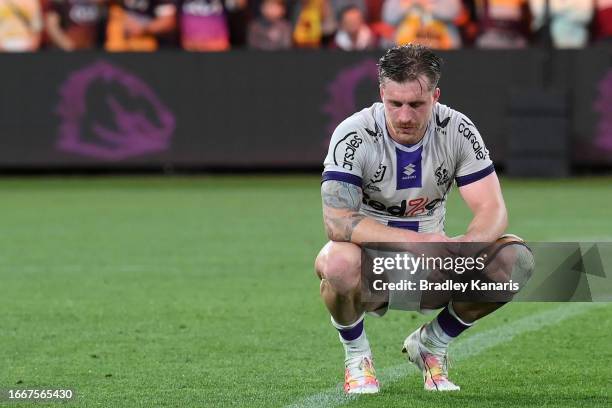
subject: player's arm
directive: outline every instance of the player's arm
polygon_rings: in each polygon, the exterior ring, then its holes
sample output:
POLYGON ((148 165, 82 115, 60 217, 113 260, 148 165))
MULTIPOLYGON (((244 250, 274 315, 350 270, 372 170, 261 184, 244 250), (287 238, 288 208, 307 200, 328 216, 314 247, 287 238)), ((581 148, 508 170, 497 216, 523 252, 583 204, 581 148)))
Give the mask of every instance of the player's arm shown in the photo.
POLYGON ((506 229, 508 220, 507 212, 498 178, 495 172, 492 173, 481 179, 466 185, 460 186, 459 189, 460 194, 472 212, 473 218, 468 227, 467 231, 463 236, 457 237, 458 240, 469 242, 490 242, 494 241, 500 237, 506 229))
POLYGON ((344 242, 351 242, 359 245, 366 242, 420 242, 443 241, 447 238, 441 234, 420 234, 412 231, 386 226, 369 217, 359 213, 362 197, 362 189, 354 184, 336 180, 328 180, 323 182, 321 190, 323 205, 323 217, 328 238, 333 241, 344 242))

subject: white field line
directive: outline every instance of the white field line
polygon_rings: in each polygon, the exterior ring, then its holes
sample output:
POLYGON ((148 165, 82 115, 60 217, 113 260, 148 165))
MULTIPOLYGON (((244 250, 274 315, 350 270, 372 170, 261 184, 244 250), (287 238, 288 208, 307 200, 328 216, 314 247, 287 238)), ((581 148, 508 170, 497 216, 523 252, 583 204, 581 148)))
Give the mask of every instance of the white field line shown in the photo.
MULTIPOLYGON (((514 337, 528 332, 535 331, 548 326, 555 325, 564 320, 581 314, 596 308, 605 306, 605 304, 589 303, 573 303, 571 304, 564 304, 558 307, 527 316, 481 333, 478 333, 464 339, 459 339, 452 347, 452 356, 455 361, 463 360, 500 345, 512 341, 514 337)), ((287 406, 292 408, 299 407, 309 408, 320 407, 337 407, 357 398, 358 396, 346 396, 343 392, 341 383, 336 386, 299 400, 292 404, 287 406)), ((410 374, 417 374, 417 369, 411 364, 405 363, 383 369, 378 372, 378 377, 382 387, 395 382, 410 374)), ((400 345, 398 342, 398 354, 400 345)))

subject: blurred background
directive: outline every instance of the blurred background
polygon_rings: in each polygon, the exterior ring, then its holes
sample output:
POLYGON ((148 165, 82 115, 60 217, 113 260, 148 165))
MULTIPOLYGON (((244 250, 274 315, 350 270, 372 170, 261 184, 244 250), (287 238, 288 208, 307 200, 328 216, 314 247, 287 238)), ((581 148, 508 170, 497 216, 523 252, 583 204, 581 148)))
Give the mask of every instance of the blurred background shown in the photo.
MULTIPOLYGON (((379 100, 375 64, 387 46, 417 42, 436 48, 444 59, 441 102, 467 114, 479 129, 500 173, 512 231, 529 241, 612 241, 612 0, 606 0, 7 0, 0 0, 0 308, 0 388, 74 388, 77 406, 336 406, 346 403, 336 385, 342 380, 342 351, 319 295, 319 282, 313 273, 313 259, 327 240, 321 219, 320 174, 332 131, 345 117, 379 100)), ((611 305, 511 304, 479 323, 457 349, 472 344, 455 374, 468 406, 610 406, 610 349, 611 305)), ((402 339, 428 318, 409 313, 393 313, 367 322, 384 390, 381 399, 351 401, 356 406, 427 406, 433 402, 399 352, 402 339)), ((446 229, 448 236, 463 234, 472 216, 456 192, 449 195, 446 229)), ((436 396, 433 401, 457 405, 456 396, 436 396)))
POLYGON ((439 50, 445 60, 441 101, 467 114, 477 124, 500 171, 517 176, 567 176, 575 172, 608 171, 612 165, 612 2, 604 0, 139 0, 112 1, 90 0, 0 0, 0 67, 3 75, 0 110, 3 147, 0 152, 0 170, 5 172, 92 171, 312 170, 319 171, 331 131, 345 117, 377 100, 376 62, 385 47, 413 42, 422 43, 439 50))

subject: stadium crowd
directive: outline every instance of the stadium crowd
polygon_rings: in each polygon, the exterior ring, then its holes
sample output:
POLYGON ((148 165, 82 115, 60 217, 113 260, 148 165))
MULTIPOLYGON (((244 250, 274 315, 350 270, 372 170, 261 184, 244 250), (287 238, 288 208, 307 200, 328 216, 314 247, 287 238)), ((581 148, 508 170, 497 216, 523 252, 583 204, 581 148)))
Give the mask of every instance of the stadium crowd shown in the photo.
POLYGON ((29 52, 42 49, 71 51, 89 49, 104 49, 108 51, 152 51, 162 48, 180 48, 190 51, 221 51, 236 49, 280 50, 294 48, 333 48, 345 50, 362 50, 414 42, 424 44, 436 49, 454 49, 467 47, 488 48, 520 48, 542 44, 551 44, 558 48, 581 48, 589 43, 612 40, 612 0, 547 0, 529 0, 0 0, 0 52, 29 52))

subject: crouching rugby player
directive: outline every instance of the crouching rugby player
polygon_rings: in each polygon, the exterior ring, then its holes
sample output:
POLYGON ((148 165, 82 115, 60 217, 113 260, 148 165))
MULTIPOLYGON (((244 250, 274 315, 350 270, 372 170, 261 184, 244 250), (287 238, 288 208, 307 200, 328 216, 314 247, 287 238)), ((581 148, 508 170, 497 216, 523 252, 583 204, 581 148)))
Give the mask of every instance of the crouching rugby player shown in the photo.
MULTIPOLYGON (((331 316, 332 325, 337 329, 345 352, 345 393, 377 393, 380 387, 374 369, 371 349, 364 326, 365 313, 381 307, 360 301, 361 265, 361 244, 376 242, 495 242, 503 235, 507 225, 507 213, 497 175, 482 138, 472 121, 465 115, 438 102, 440 94, 441 59, 426 47, 411 45, 391 48, 379 61, 378 72, 381 101, 352 115, 341 123, 334 131, 325 161, 321 188, 325 229, 330 241, 322 248, 315 261, 322 299, 331 316), (473 215, 466 232, 461 237, 448 238, 444 232, 446 199, 454 182, 473 215)), ((410 360, 423 371, 425 390, 459 390, 448 377, 447 350, 450 343, 479 319, 499 308, 504 302, 446 302, 434 319, 408 336, 402 345, 410 360)), ((518 236, 504 239, 519 242, 518 236)))

